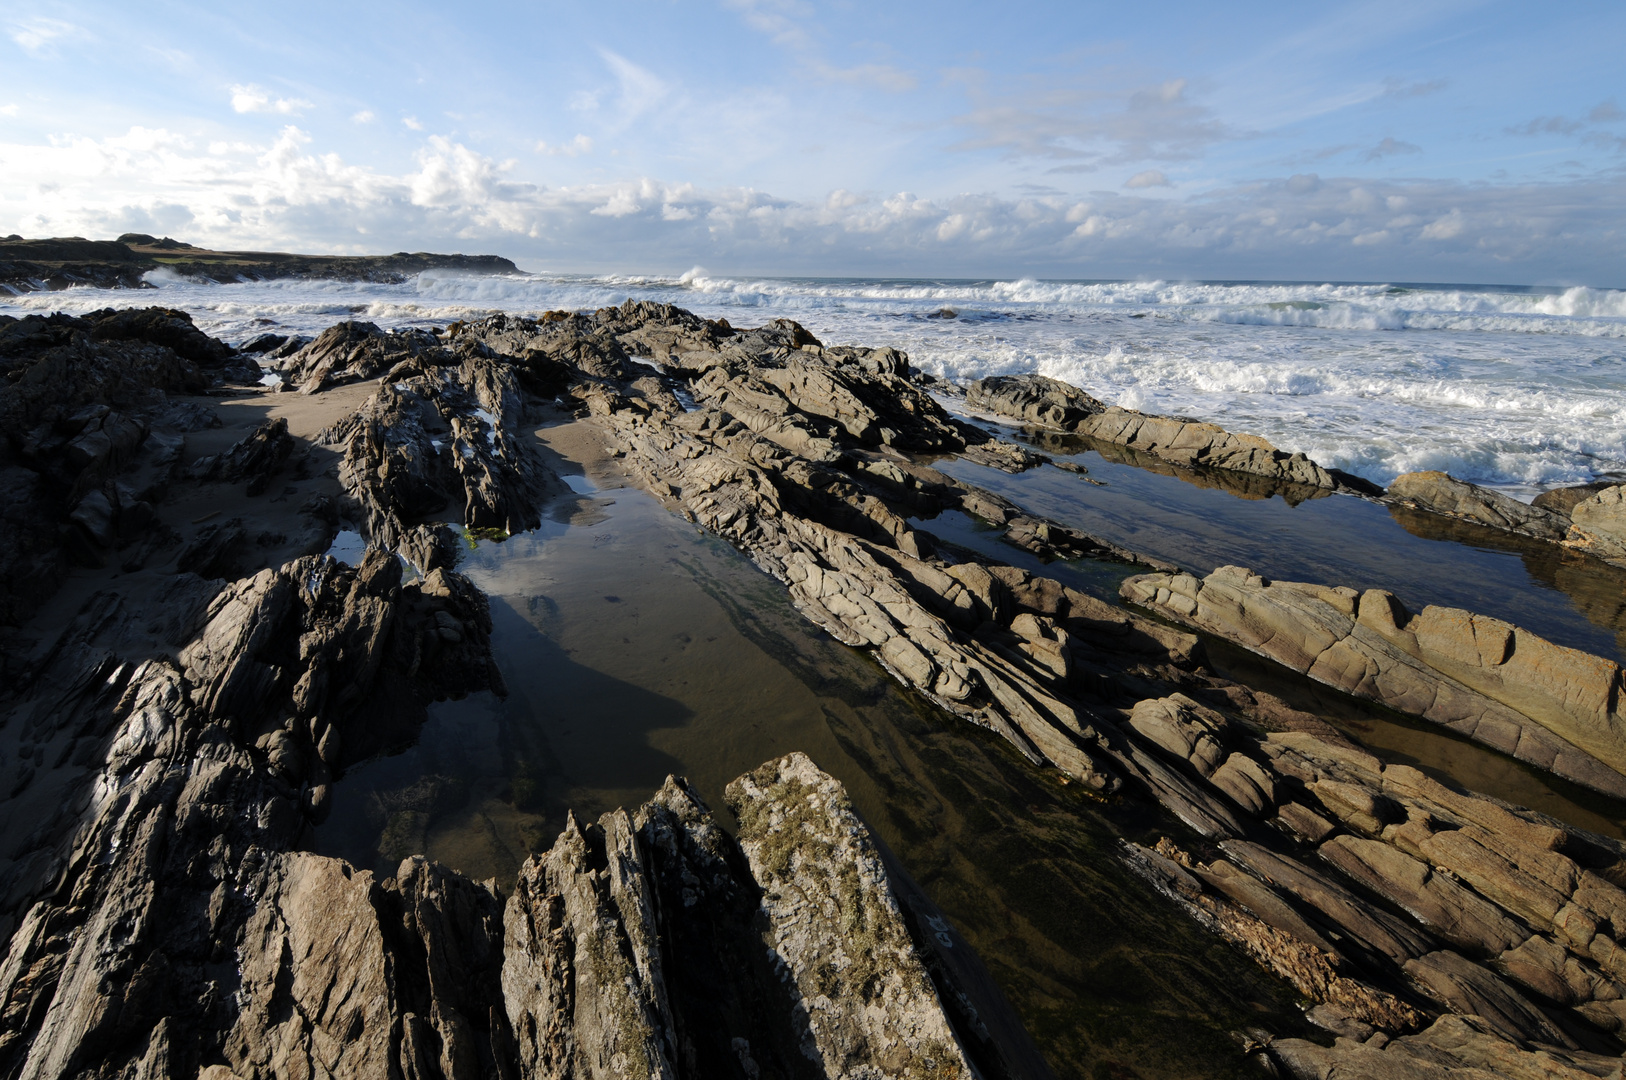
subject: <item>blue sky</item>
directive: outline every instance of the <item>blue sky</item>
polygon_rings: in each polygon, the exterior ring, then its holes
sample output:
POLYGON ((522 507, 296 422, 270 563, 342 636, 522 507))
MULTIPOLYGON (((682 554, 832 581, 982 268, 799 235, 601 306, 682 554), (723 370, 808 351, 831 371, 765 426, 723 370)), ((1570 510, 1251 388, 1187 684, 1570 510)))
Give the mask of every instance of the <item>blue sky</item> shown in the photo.
POLYGON ((677 273, 699 264, 716 273, 1404 280, 1626 285, 1626 4, 1446 3, 881 3, 745 0, 544 4, 294 3, 40 3, 0 15, 0 233, 105 236, 147 230, 210 245, 325 251, 457 250, 502 253, 531 269, 677 273))

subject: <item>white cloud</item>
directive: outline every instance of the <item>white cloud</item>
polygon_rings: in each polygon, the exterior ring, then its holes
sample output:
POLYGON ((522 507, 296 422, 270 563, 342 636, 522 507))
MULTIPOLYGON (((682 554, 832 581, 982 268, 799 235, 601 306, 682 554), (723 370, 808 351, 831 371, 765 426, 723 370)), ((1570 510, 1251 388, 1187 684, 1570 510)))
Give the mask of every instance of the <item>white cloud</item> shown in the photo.
POLYGON ((817 12, 796 0, 724 0, 726 6, 739 11, 744 22, 790 53, 804 72, 820 80, 899 93, 915 89, 919 80, 912 74, 889 64, 873 62, 843 66, 828 60, 813 31, 806 24, 817 25, 817 12))
POLYGON ((1377 145, 1367 150, 1363 156, 1364 161, 1371 162, 1394 156, 1421 153, 1421 148, 1413 144, 1398 140, 1392 137, 1386 137, 1377 145))
POLYGON ((101 236, 154 230, 219 247, 333 250, 334 238, 367 236, 368 250, 459 249, 545 259, 562 269, 678 269, 695 264, 808 273, 1041 273, 1065 277, 1156 275, 1315 277, 1344 280, 1587 279, 1614 286, 1626 229, 1626 189, 1602 182, 1514 186, 1302 176, 1257 182, 1186 199, 1097 192, 1086 202, 1057 193, 1010 199, 974 193, 932 199, 907 192, 884 198, 839 190, 805 203, 746 188, 702 188, 650 178, 548 188, 520 177, 518 163, 495 160, 444 136, 426 139, 410 169, 396 175, 352 164, 291 124, 267 143, 194 142, 182 132, 136 127, 114 138, 65 137, 48 144, 0 144, 0 233, 101 236))
POLYGON ((1176 79, 1141 87, 1101 85, 1076 76, 1001 94, 988 92, 986 72, 963 69, 952 76, 965 84, 973 108, 954 120, 970 134, 953 148, 967 150, 998 149, 1013 157, 1047 158, 1065 161, 1051 172, 1091 172, 1100 164, 1192 159, 1212 144, 1241 136, 1219 121, 1208 108, 1189 99, 1187 79, 1176 79))
POLYGON ((570 142, 562 144, 550 144, 545 141, 539 141, 536 147, 537 152, 552 156, 576 157, 591 153, 594 145, 593 140, 584 134, 577 134, 570 142))
POLYGON ((20 106, 15 103, 10 103, 0 107, 0 115, 11 117, 19 116, 20 111, 20 106))
POLYGON ((58 40, 83 35, 82 29, 74 24, 57 19, 39 16, 8 23, 8 34, 15 43, 26 52, 37 57, 49 54, 58 40))
POLYGON ((665 82, 651 72, 614 52, 600 48, 600 55, 617 79, 619 91, 617 102, 620 125, 623 127, 658 105, 670 92, 665 82))
POLYGON ((1171 185, 1162 170, 1151 169, 1137 173, 1129 178, 1124 184, 1124 188, 1135 189, 1154 187, 1166 187, 1171 185))
POLYGON ((311 102, 300 99, 273 97, 270 92, 254 84, 238 84, 231 87, 231 106, 238 114, 263 113, 285 115, 296 115, 312 106, 311 102))
POLYGON ((404 126, 410 130, 415 131, 420 131, 424 130, 424 125, 414 116, 404 116, 401 121, 404 126))
POLYGON ((1420 237, 1425 240, 1449 240, 1460 236, 1464 230, 1465 222, 1460 210, 1453 207, 1450 213, 1433 221, 1421 231, 1420 237))
POLYGON ((372 123, 376 119, 376 115, 371 109, 364 109, 352 114, 351 119, 353 123, 362 124, 372 123))

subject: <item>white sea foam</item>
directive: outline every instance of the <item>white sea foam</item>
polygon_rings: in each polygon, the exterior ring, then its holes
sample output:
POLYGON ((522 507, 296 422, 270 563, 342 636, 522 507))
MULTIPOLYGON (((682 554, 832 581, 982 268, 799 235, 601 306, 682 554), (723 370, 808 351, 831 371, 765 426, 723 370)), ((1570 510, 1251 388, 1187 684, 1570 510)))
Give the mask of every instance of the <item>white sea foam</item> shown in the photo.
POLYGON ((759 279, 713 276, 698 268, 680 276, 474 275, 432 270, 402 284, 289 281, 219 285, 154 274, 155 290, 116 292, 88 289, 0 298, 0 311, 13 314, 160 303, 189 310, 205 330, 236 342, 266 330, 313 334, 343 317, 372 321, 385 328, 439 324, 496 310, 518 313, 605 306, 630 298, 666 301, 747 327, 778 316, 796 318, 827 342, 899 346, 924 370, 962 380, 989 374, 1037 371, 1073 383, 1110 402, 1145 410, 1203 417, 1383 483, 1413 468, 1436 468, 1527 496, 1545 487, 1626 473, 1626 293, 1621 290, 1347 284, 759 279), (948 307, 956 318, 928 318, 948 307))

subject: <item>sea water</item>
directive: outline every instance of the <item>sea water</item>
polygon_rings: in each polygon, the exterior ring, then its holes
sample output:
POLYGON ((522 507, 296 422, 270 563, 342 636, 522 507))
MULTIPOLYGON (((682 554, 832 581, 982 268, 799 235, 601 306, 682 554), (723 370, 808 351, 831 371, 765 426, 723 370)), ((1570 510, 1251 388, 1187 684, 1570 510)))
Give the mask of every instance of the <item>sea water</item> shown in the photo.
POLYGON ((365 319, 384 328, 433 325, 494 311, 523 313, 613 305, 629 298, 667 302, 744 327, 782 316, 796 319, 827 343, 900 347, 921 370, 963 381, 987 375, 1036 371, 1073 384, 1113 405, 1206 419, 1386 485, 1403 472, 1433 468, 1528 499, 1544 488, 1626 476, 1626 291, 1585 288, 1250 282, 1116 282, 722 278, 695 271, 679 277, 585 276, 534 274, 481 276, 435 271, 395 284, 295 281, 214 284, 155 272, 152 291, 71 290, 0 298, 0 312, 79 311, 156 303, 187 309, 208 332, 237 343, 263 331, 312 334, 343 318, 365 319))

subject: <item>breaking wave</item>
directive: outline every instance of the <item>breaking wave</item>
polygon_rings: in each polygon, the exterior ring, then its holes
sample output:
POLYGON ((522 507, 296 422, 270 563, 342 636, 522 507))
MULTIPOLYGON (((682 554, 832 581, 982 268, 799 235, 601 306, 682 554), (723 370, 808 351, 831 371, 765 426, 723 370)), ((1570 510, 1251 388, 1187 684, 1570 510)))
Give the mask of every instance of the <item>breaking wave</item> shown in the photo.
POLYGON ((292 281, 221 284, 154 275, 155 291, 110 292, 88 289, 0 298, 0 312, 76 311, 159 302, 189 310, 208 331, 234 341, 265 331, 313 333, 344 317, 388 326, 429 325, 500 311, 519 313, 606 306, 631 298, 667 302, 747 326, 775 317, 797 318, 826 341, 900 346, 924 370, 965 380, 989 374, 1037 371, 1073 383, 1105 400, 1139 409, 1205 417, 1382 483, 1413 469, 1437 468, 1526 497, 1546 487, 1626 474, 1626 291, 1605 289, 1314 283, 1104 282, 734 278, 712 275, 698 267, 680 276, 513 274, 486 277, 432 270, 400 284, 292 281))

